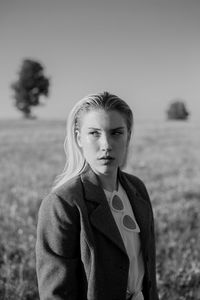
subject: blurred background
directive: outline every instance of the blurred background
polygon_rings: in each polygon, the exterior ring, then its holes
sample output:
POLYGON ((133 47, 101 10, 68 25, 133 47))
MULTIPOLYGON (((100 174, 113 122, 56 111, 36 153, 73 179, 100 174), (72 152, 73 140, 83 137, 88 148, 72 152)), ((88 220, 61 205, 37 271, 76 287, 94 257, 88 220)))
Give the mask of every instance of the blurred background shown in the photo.
POLYGON ((68 110, 78 100, 87 94, 104 90, 108 90, 117 94, 132 104, 137 119, 163 119, 167 104, 174 98, 180 97, 186 100, 194 118, 198 119, 200 107, 199 94, 199 65, 200 39, 199 35, 200 21, 200 2, 196 0, 137 0, 131 1, 109 0, 95 1, 85 0, 81 1, 25 0, 0 0, 0 31, 1 41, 0 70, 1 74, 0 91, 2 107, 0 111, 1 118, 18 116, 12 105, 10 98, 12 94, 8 87, 10 83, 16 79, 22 59, 29 58, 39 60, 46 67, 46 71, 51 78, 51 91, 46 109, 39 109, 37 113, 40 117, 51 118, 66 118, 68 110))
POLYGON ((35 271, 35 255, 34 251, 38 208, 44 196, 49 192, 55 178, 61 172, 65 162, 63 143, 65 135, 65 122, 70 109, 80 99, 88 94, 107 90, 123 98, 133 109, 135 120, 134 134, 126 170, 140 177, 146 184, 151 198, 154 211, 157 249, 157 271, 158 287, 161 300, 200 300, 200 226, 199 222, 200 180, 200 95, 199 84, 200 62, 200 2, 196 0, 92 0, 72 1, 56 0, 0 0, 0 39, 1 43, 0 62, 0 192, 0 299, 5 300, 20 299, 27 300, 39 299, 35 271))

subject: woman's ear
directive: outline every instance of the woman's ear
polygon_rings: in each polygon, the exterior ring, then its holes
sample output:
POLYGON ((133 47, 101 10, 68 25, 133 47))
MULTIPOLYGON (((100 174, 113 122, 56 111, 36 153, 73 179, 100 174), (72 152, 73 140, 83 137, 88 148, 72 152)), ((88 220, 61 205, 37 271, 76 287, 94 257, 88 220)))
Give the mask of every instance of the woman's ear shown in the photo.
POLYGON ((79 131, 80 130, 76 130, 76 139, 77 143, 80 148, 82 147, 81 139, 81 135, 79 131))

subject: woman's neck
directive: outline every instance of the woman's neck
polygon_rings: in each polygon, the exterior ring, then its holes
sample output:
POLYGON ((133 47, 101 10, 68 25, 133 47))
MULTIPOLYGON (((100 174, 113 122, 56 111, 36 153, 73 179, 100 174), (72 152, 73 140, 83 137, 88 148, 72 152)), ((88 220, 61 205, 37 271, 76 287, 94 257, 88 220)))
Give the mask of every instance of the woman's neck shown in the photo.
POLYGON ((107 190, 108 191, 113 192, 113 191, 118 189, 118 187, 117 174, 114 176, 107 176, 103 175, 99 176, 100 181, 103 189, 107 190))

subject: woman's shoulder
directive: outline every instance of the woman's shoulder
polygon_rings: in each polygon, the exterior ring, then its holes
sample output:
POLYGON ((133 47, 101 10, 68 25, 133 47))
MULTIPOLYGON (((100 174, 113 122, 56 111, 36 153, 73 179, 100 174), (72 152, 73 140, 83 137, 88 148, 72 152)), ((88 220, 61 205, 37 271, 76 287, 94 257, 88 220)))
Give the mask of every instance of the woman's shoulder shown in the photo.
POLYGON ((122 173, 127 179, 128 180, 134 184, 145 187, 145 185, 142 179, 133 174, 128 173, 124 171, 122 173))
MULTIPOLYGON (((38 213, 38 230, 46 230, 45 228, 57 228, 67 228, 68 224, 79 224, 80 215, 79 214, 79 210, 77 206, 78 201, 77 198, 78 194, 81 193, 80 183, 78 177, 70 180, 54 190, 49 193, 42 199, 40 207, 38 213)), ((47 229, 48 231, 51 229, 47 229)))
POLYGON ((74 197, 76 197, 82 195, 82 185, 80 175, 78 175, 68 180, 64 183, 58 187, 51 192, 60 198, 64 199, 64 200, 68 201, 74 197))
POLYGON ((142 179, 138 177, 137 176, 123 171, 122 173, 123 175, 121 176, 124 176, 129 183, 129 184, 133 185, 139 194, 141 194, 143 197, 148 199, 149 201, 149 197, 146 186, 142 179))
POLYGON ((76 203, 76 199, 80 199, 82 195, 82 188, 81 181, 79 176, 77 176, 73 178, 64 183, 60 186, 54 189, 47 194, 43 199, 41 203, 40 210, 47 211, 47 210, 60 211, 66 208, 77 206, 74 204, 76 203))

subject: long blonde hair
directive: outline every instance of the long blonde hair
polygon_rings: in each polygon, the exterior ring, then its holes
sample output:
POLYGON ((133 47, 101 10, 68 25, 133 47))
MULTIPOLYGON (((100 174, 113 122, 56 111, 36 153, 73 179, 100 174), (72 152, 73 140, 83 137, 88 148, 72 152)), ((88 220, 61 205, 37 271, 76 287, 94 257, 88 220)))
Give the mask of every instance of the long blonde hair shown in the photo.
POLYGON ((111 94, 107 92, 102 92, 104 93, 92 94, 87 96, 75 104, 68 117, 66 127, 66 137, 64 143, 64 148, 66 157, 66 161, 64 169, 62 173, 56 178, 55 183, 53 190, 60 186, 67 181, 73 177, 76 176, 85 170, 87 163, 82 153, 80 148, 77 143, 76 137, 76 133, 80 130, 80 121, 82 114, 86 113, 92 110, 102 109, 106 111, 117 111, 125 117, 126 122, 129 135, 131 135, 133 124, 133 115, 132 111, 126 102, 115 95, 111 94))

